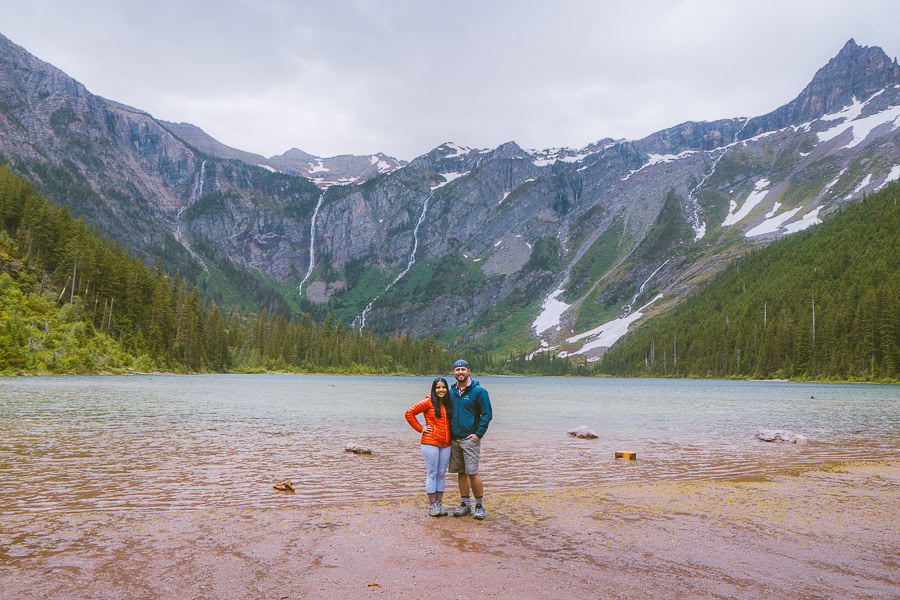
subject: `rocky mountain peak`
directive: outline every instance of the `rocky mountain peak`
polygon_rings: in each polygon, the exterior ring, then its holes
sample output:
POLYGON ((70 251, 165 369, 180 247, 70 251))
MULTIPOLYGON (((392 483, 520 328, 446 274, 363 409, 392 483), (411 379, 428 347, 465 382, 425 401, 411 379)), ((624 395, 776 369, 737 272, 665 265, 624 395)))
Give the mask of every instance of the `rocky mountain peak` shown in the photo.
POLYGON ((293 147, 281 155, 270 157, 273 158, 282 158, 294 160, 315 160, 319 158, 319 157, 305 152, 298 148, 293 147))
POLYGON ((530 155, 514 141, 509 141, 502 144, 495 149, 494 155, 500 158, 524 158, 530 155))
POLYGON ((742 133, 741 138, 745 139, 762 132, 775 130, 791 125, 799 125, 840 109, 853 103, 854 99, 865 100, 877 92, 900 82, 900 67, 878 46, 859 46, 852 37, 827 64, 818 70, 810 82, 794 100, 769 114, 753 119, 742 133))
POLYGON ((810 83, 801 95, 809 97, 826 88, 834 88, 837 93, 835 97, 847 94, 861 98, 865 98, 893 83, 900 81, 900 69, 879 46, 859 46, 852 37, 843 47, 836 56, 817 72, 810 83))

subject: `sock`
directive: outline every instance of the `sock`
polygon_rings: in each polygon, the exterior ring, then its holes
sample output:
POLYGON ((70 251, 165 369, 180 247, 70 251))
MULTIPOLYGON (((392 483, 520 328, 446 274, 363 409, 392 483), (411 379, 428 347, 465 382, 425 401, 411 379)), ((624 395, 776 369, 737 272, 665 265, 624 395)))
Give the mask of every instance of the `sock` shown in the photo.
POLYGON ((475 498, 476 504, 476 506, 482 506, 483 508, 483 496, 481 497, 477 497, 475 498))
POLYGON ((471 501, 469 496, 462 496, 461 499, 461 504, 467 505, 471 505, 471 501))

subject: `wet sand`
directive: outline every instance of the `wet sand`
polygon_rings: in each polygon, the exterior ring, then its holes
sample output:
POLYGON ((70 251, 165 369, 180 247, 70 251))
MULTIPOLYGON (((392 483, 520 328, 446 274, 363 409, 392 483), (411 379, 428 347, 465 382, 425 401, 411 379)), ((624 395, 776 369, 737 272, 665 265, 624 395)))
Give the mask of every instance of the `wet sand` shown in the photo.
MULTIPOLYGON (((762 480, 738 482, 711 481, 616 485, 597 488, 488 495, 488 520, 426 517, 423 499, 404 498, 397 501, 259 509, 230 508, 186 511, 50 513, 0 516, 0 598, 276 598, 578 598, 900 598, 900 462, 834 464, 817 470, 772 475, 762 480)), ((451 492, 446 499, 456 503, 458 495, 451 492)))

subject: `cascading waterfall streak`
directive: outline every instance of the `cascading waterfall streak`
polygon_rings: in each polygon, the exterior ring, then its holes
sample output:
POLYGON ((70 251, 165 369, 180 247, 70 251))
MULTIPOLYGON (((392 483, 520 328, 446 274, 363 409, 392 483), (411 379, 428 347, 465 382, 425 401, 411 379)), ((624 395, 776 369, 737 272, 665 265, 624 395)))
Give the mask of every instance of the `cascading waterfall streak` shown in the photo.
POLYGON ((298 286, 298 297, 302 297, 302 287, 312 274, 315 266, 315 226, 318 212, 322 204, 324 197, 324 193, 322 193, 318 200, 311 218, 310 231, 309 267, 305 275, 298 286))
POLYGON ((427 210, 428 204, 433 195, 433 193, 426 198, 419 218, 413 230, 413 237, 414 243, 408 263, 405 269, 392 280, 381 293, 376 296, 372 301, 370 301, 363 311, 353 322, 354 326, 358 324, 360 332, 365 326, 365 319, 367 314, 372 308, 375 302, 394 286, 412 267, 415 263, 415 257, 418 245, 418 230, 425 218, 427 210))

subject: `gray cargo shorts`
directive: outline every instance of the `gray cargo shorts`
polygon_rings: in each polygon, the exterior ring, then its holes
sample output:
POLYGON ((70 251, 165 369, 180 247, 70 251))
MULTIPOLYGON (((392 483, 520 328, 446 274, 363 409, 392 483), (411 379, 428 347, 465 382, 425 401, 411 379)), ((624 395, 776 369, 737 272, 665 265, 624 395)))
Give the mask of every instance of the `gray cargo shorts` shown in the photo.
POLYGON ((473 438, 466 438, 458 440, 451 440, 451 453, 448 472, 455 473, 464 473, 468 475, 475 475, 479 473, 479 468, 481 440, 473 438))

